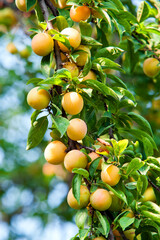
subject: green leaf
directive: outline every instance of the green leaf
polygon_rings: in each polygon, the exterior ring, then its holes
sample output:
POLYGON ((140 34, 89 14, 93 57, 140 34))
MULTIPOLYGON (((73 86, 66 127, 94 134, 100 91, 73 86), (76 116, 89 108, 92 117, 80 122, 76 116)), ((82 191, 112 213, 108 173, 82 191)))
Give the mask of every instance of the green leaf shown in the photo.
POLYGON ((156 222, 160 224, 160 214, 153 213, 148 211, 143 211, 145 210, 141 211, 141 214, 148 218, 149 218, 156 222))
POLYGON ((68 27, 68 23, 65 17, 63 16, 57 16, 56 19, 56 23, 59 30, 60 31, 61 31, 66 28, 68 27))
POLYGON ((92 65, 91 60, 91 59, 88 55, 88 60, 84 66, 82 71, 82 75, 85 76, 88 74, 90 70, 92 65))
POLYGON ((81 39, 81 43, 82 45, 97 46, 101 46, 102 44, 93 38, 92 37, 82 36, 81 39))
POLYGON ((35 0, 26 0, 27 10, 28 13, 29 9, 35 5, 37 1, 35 0))
POLYGON ((146 137, 143 138, 143 143, 146 156, 150 156, 153 155, 153 149, 152 144, 148 138, 146 137))
POLYGON ((153 133, 151 127, 149 123, 145 118, 138 114, 133 112, 129 112, 128 114, 131 118, 132 119, 145 131, 152 136, 153 136, 153 133))
POLYGON ((41 61, 41 67, 42 73, 45 75, 43 76, 49 77, 51 68, 50 67, 50 55, 46 55, 48 56, 44 56, 41 61))
POLYGON ((114 87, 114 90, 119 92, 122 96, 122 97, 126 97, 130 99, 135 102, 135 99, 132 93, 129 91, 125 89, 120 87, 116 87, 115 89, 114 87))
POLYGON ((118 13, 118 17, 122 17, 120 18, 123 19, 128 20, 126 21, 136 24, 134 23, 138 23, 136 18, 133 14, 128 11, 120 10, 118 13))
POLYGON ((139 194, 139 195, 143 195, 145 191, 147 188, 148 184, 148 180, 146 176, 144 175, 140 175, 137 182, 137 190, 139 194))
POLYGON ((44 22, 44 17, 42 13, 42 11, 39 5, 39 3, 38 1, 35 7, 35 10, 36 16, 39 22, 44 22))
POLYGON ((99 211, 96 210, 96 214, 99 221, 101 225, 103 230, 102 234, 106 236, 107 238, 110 230, 110 225, 106 217, 102 215, 99 211))
POLYGON ((37 146, 42 140, 47 129, 48 125, 48 120, 46 116, 45 116, 43 117, 42 117, 36 120, 31 128, 30 128, 27 141, 27 145, 26 150, 28 150, 37 146))
POLYGON ((111 79, 117 83, 119 83, 123 88, 127 89, 127 87, 125 83, 117 76, 111 74, 107 74, 107 77, 111 79))
POLYGON ((125 217, 120 218, 119 223, 123 231, 129 226, 134 223, 135 219, 136 218, 131 218, 127 217, 123 216, 125 217))
POLYGON ((146 132, 139 129, 134 129, 124 128, 120 128, 118 129, 119 133, 123 133, 130 134, 134 135, 139 141, 143 142, 143 145, 146 143, 142 141, 146 141, 143 139, 147 138, 149 138, 147 139, 151 142, 152 146, 153 149, 157 150, 157 147, 152 137, 147 133, 146 132))
POLYGON ((98 51, 95 56, 97 58, 99 57, 103 57, 108 58, 114 61, 116 59, 122 54, 123 51, 124 53, 124 50, 118 47, 110 46, 108 47, 106 47, 99 50, 98 51))
POLYGON ((63 80, 59 78, 54 76, 55 77, 46 78, 46 79, 41 81, 39 84, 50 84, 54 85, 63 86, 64 82, 63 80))
POLYGON ((69 121, 69 120, 63 117, 59 116, 51 116, 51 118, 53 122, 55 125, 56 129, 60 132, 61 136, 59 137, 64 137, 62 136, 66 133, 67 129, 68 126, 70 122, 69 121))
POLYGON ((96 171, 100 161, 101 158, 102 160, 102 157, 98 157, 98 158, 92 161, 89 167, 89 173, 91 178, 93 178, 94 174, 96 171))
POLYGON ((80 203, 80 188, 82 180, 82 176, 78 174, 75 174, 72 180, 72 191, 74 196, 78 203, 79 205, 80 203))
POLYGON ((116 93, 110 88, 108 87, 104 84, 98 81, 90 80, 86 80, 82 82, 85 83, 83 84, 90 88, 92 88, 99 91, 100 92, 105 96, 109 95, 110 96, 111 96, 116 99, 118 99, 118 97, 116 93))
POLYGON ((142 210, 146 210, 154 213, 160 214, 160 207, 155 203, 151 201, 147 201, 145 202, 138 207, 142 210))
POLYGON ((82 168, 75 168, 71 171, 74 173, 76 173, 83 176, 84 178, 88 179, 89 178, 89 174, 87 170, 82 168))
POLYGON ((121 1, 119 0, 109 0, 109 2, 114 3, 117 7, 117 9, 124 10, 124 7, 121 1))
POLYGON ((94 7, 95 10, 100 13, 100 14, 103 18, 108 24, 111 29, 111 20, 109 15, 108 14, 106 8, 105 10, 99 7, 94 7))
POLYGON ((111 191, 119 198, 122 200, 128 205, 126 196, 125 196, 124 192, 120 190, 115 187, 116 188, 113 188, 109 185, 103 182, 102 181, 101 186, 104 186, 111 191))
POLYGON ((92 33, 92 28, 90 24, 84 21, 80 21, 79 24, 80 29, 81 33, 81 35, 91 37, 92 33))
POLYGON ((143 1, 144 2, 141 2, 137 11, 137 19, 139 23, 142 22, 148 18, 150 11, 150 7, 147 2, 143 1))
POLYGON ((79 232, 80 240, 85 240, 90 230, 90 228, 86 229, 80 229, 79 232))
POLYGON ((36 110, 32 113, 31 118, 31 124, 33 127, 33 124, 37 118, 37 116, 43 111, 39 110, 36 110))
POLYGON ((44 80, 41 78, 32 78, 28 80, 26 84, 27 84, 27 85, 31 83, 35 85, 36 85, 40 82, 44 80))
POLYGON ((128 144, 128 139, 124 139, 119 141, 118 140, 119 154, 119 155, 125 150, 128 144))
POLYGON ((142 159, 136 158, 132 159, 132 160, 127 167, 126 174, 128 177, 130 175, 141 168, 144 164, 145 163, 140 160, 142 159))
POLYGON ((158 28, 150 27, 146 27, 145 30, 147 32, 153 33, 159 35, 160 35, 160 30, 156 29, 158 28))
POLYGON ((85 223, 87 219, 88 215, 88 213, 86 209, 83 209, 79 210, 76 214, 75 218, 75 222, 78 228, 80 229, 84 229, 85 223))
POLYGON ((124 72, 123 69, 120 68, 120 65, 109 59, 104 57, 98 57, 100 58, 96 58, 92 63, 94 65, 95 63, 99 63, 103 69, 113 69, 124 72))

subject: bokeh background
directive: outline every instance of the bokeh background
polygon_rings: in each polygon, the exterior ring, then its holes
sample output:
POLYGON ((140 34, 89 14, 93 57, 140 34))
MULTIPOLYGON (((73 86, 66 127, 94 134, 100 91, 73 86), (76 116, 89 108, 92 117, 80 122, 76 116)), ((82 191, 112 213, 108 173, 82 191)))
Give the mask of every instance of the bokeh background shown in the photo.
MULTIPOLYGON (((13 0, 0 1, 0 101, 0 240, 68 240, 76 234, 78 230, 74 222, 74 217, 75 211, 67 206, 66 197, 71 181, 72 176, 67 174, 62 166, 54 167, 48 166, 45 161, 43 154, 44 148, 51 139, 49 129, 47 132, 42 143, 34 149, 26 151, 27 136, 30 126, 30 117, 33 111, 26 103, 26 96, 28 92, 33 86, 25 84, 30 78, 39 77, 44 77, 40 69, 41 57, 36 56, 31 50, 30 46, 31 42, 29 35, 28 29, 36 27, 36 21, 33 13, 20 13, 16 8, 13 0), (12 19, 12 24, 2 22, 2 11, 6 11, 12 8, 17 20, 12 19), (11 54, 6 48, 10 42, 13 42, 17 48, 19 53, 15 54, 11 54), (20 51, 27 48, 29 56, 25 57, 20 54, 20 51)), ((133 73, 128 71, 126 56, 121 56, 118 61, 121 63, 127 74, 121 76, 131 92, 133 93, 138 103, 135 111, 149 120, 153 130, 155 140, 160 150, 160 96, 159 92, 160 86, 159 81, 147 77, 143 74, 142 65, 143 53, 141 55, 133 73)), ((135 14, 140 1, 122 0, 128 10, 135 14)), ((158 156, 157 151, 154 155, 158 156)))

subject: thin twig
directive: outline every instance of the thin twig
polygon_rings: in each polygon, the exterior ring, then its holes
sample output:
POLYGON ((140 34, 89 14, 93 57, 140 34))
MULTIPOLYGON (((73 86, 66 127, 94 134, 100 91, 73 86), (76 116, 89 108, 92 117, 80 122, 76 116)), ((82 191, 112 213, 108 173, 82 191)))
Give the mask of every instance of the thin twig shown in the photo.
POLYGON ((148 181, 152 186, 154 188, 159 192, 160 192, 160 188, 157 186, 148 178, 148 181))
POLYGON ((46 5, 49 7, 55 17, 59 15, 59 14, 57 10, 53 4, 52 4, 50 0, 45 0, 46 5))

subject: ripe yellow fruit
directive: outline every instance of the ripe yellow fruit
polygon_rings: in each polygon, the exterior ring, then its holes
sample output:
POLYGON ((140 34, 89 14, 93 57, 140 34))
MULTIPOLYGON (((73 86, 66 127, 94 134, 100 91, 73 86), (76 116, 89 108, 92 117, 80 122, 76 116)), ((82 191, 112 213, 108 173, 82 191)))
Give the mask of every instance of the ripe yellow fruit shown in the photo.
MULTIPOLYGON (((26 12, 27 10, 27 4, 26 0, 16 0, 15 3, 17 7, 20 11, 26 12)), ((36 3, 28 10, 29 11, 30 11, 34 9, 36 5, 36 3)))
POLYGON ((32 40, 31 47, 32 45, 32 49, 37 55, 42 56, 44 56, 48 55, 52 50, 53 52, 53 48, 54 44, 52 37, 49 34, 45 33, 39 33, 35 35, 32 40))
POLYGON ((153 189, 151 186, 147 188, 143 195, 142 201, 146 202, 144 201, 150 201, 155 202, 156 201, 156 197, 153 189))
POLYGON ((7 46, 6 48, 8 52, 10 52, 12 54, 16 54, 18 51, 14 43, 12 42, 10 42, 7 46))
POLYGON ((114 186, 119 182, 121 175, 120 177, 119 168, 117 166, 110 164, 112 165, 107 165, 101 172, 101 177, 102 181, 110 185, 110 186, 114 186))
POLYGON ((20 56, 23 58, 28 58, 31 54, 28 48, 24 48, 23 50, 19 51, 20 56))
MULTIPOLYGON (((99 157, 100 157, 100 155, 94 152, 92 152, 88 154, 92 161, 99 157)), ((101 170, 101 165, 104 161, 103 157, 102 157, 99 162, 97 169, 100 170, 101 170)), ((90 161, 88 164, 88 169, 91 163, 90 161)))
MULTIPOLYGON (((124 233, 125 237, 126 236, 128 240, 134 240, 135 234, 135 229, 131 229, 124 231, 124 233)), ((135 237, 139 240, 141 240, 141 236, 139 235, 135 237)))
POLYGON ((65 94, 62 99, 62 106, 63 108, 68 114, 75 115, 81 112, 82 109, 84 104, 83 99, 81 95, 75 92, 69 92, 65 94))
POLYGON ((73 21, 78 22, 87 20, 90 16, 90 11, 89 7, 85 6, 82 6, 74 7, 74 5, 73 5, 70 10, 70 16, 73 21))
POLYGON ((128 211, 130 212, 126 214, 125 217, 133 218, 134 216, 134 215, 133 211, 129 208, 125 209, 121 212, 128 211))
POLYGON ((30 106, 35 109, 39 110, 43 109, 47 107, 50 101, 50 97, 49 93, 45 90, 43 89, 39 89, 39 87, 34 87, 36 88, 31 89, 27 96, 27 101, 30 106))
POLYGON ((45 149, 44 154, 45 159, 50 163, 55 165, 59 164, 63 162, 64 158, 66 155, 66 151, 67 147, 60 141, 56 140, 57 141, 53 141, 49 143, 45 149))
POLYGON ((67 134, 69 138, 75 141, 82 140, 85 136, 87 132, 87 127, 86 123, 83 120, 76 118, 71 120, 69 125, 67 129, 67 134))
POLYGON ((55 165, 51 164, 47 162, 43 165, 42 171, 44 175, 50 177, 50 176, 54 176, 54 175, 59 178, 65 180, 67 177, 67 172, 62 165, 63 164, 55 165))
POLYGON ((96 80, 97 78, 96 74, 91 70, 90 70, 87 75, 82 79, 85 80, 91 79, 96 80))
POLYGON ((88 162, 87 159, 86 155, 78 150, 74 149, 76 150, 72 150, 67 153, 64 159, 64 165, 66 169, 70 172, 75 168, 84 168, 86 167, 88 162))
POLYGON ((105 240, 107 239, 102 236, 100 236, 93 239, 94 240, 105 240))
POLYGON ((149 77, 153 77, 157 76, 160 71, 160 64, 158 67, 159 62, 160 63, 157 59, 153 58, 149 58, 145 60, 143 64, 143 70, 146 76, 147 75, 149 77))
MULTIPOLYGON (((80 45, 81 39, 81 35, 76 29, 68 27, 68 28, 63 29, 61 32, 61 34, 66 35, 65 37, 69 40, 70 45, 74 48, 76 48, 80 45)), ((63 43, 59 42, 58 42, 60 49, 64 52, 69 52, 69 50, 63 43)))
MULTIPOLYGON (((6 7, 0 10, 0 23, 1 31, 5 31, 5 27, 8 27, 9 27, 9 28, 13 26, 17 23, 17 19, 15 13, 11 8, 7 7, 6 7)), ((7 32, 7 28, 6 29, 7 32)))
POLYGON ((86 207, 88 205, 90 197, 90 193, 87 187, 82 185, 80 187, 80 205, 78 202, 75 198, 72 191, 72 187, 70 190, 67 197, 67 201, 69 206, 74 209, 80 209, 86 207))
POLYGON ((120 211, 121 210, 123 205, 122 204, 122 200, 117 197, 112 191, 109 191, 110 194, 112 198, 112 202, 110 207, 109 208, 110 211, 120 211))
POLYGON ((78 52, 79 55, 76 59, 76 64, 79 66, 84 66, 86 64, 88 57, 92 56, 91 55, 90 50, 87 46, 83 45, 80 45, 77 49, 76 47, 76 51, 78 51, 82 50, 82 52, 78 52))
POLYGON ((77 77, 78 77, 79 73, 79 70, 75 63, 67 62, 63 64, 63 68, 65 68, 70 71, 72 78, 77 77))
POLYGON ((112 198, 110 194, 107 190, 103 189, 99 189, 101 188, 98 189, 90 195, 90 200, 91 206, 95 209, 99 210, 100 211, 104 211, 108 209, 111 205, 112 201, 112 198))

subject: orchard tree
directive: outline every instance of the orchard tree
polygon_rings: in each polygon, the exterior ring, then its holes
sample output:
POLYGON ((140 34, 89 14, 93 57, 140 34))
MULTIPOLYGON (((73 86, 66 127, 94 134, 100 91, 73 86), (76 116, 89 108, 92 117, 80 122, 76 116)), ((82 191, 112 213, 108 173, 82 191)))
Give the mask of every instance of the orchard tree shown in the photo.
MULTIPOLYGON (((42 57, 41 63, 43 78, 30 78, 27 83, 35 86, 28 92, 27 101, 30 106, 35 109, 31 117, 31 125, 27 142, 27 151, 40 144, 47 130, 50 129, 52 139, 44 149, 44 157, 48 163, 55 165, 63 165, 68 172, 74 173, 67 200, 70 207, 77 210, 75 220, 79 230, 76 236, 73 236, 72 240, 87 240, 122 239, 127 240, 139 239, 144 240, 149 239, 158 240, 160 236, 160 158, 156 157, 158 149, 154 140, 152 130, 148 121, 135 111, 136 99, 123 80, 127 76, 131 77, 138 71, 154 82, 159 81, 160 65, 159 38, 160 5, 157 1, 141 2, 136 14, 134 9, 127 7, 119 0, 108 1, 76 0, 71 1, 41 0, 37 1, 33 0, 23 1, 17 0, 16 5, 19 10, 25 12, 35 9, 37 21, 37 28, 30 28, 32 41, 31 46, 34 53, 42 57)), ((10 44, 7 49, 13 54, 17 53, 16 47, 10 44)))

